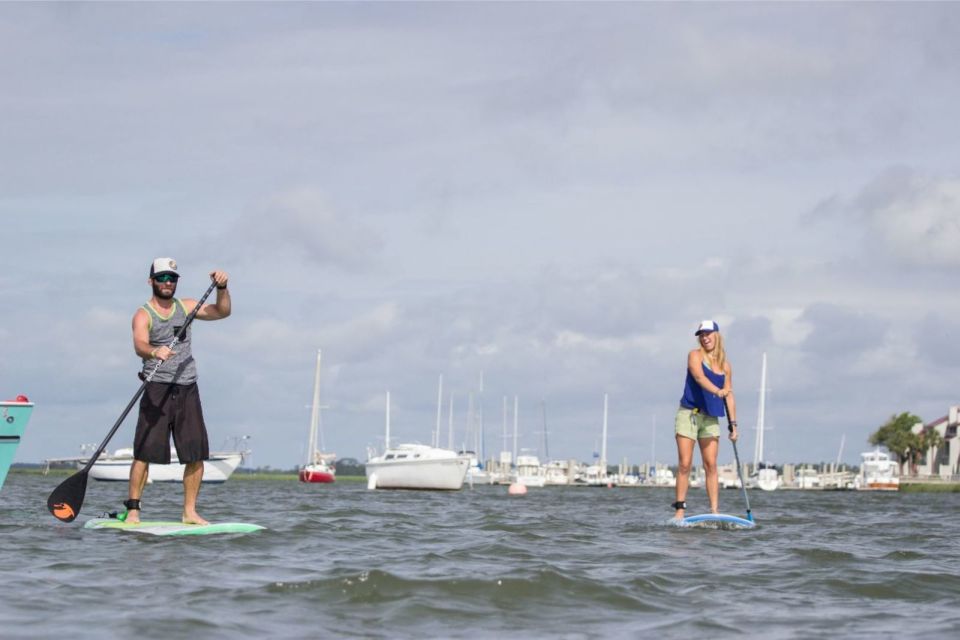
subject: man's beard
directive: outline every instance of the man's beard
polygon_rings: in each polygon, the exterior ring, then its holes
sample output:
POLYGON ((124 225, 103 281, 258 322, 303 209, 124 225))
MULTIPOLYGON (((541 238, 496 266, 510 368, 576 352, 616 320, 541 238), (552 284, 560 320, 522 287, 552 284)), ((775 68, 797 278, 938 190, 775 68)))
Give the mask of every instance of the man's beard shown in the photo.
POLYGON ((154 283, 152 286, 154 296, 159 299, 173 299, 176 289, 175 285, 169 293, 163 292, 158 285, 154 283))

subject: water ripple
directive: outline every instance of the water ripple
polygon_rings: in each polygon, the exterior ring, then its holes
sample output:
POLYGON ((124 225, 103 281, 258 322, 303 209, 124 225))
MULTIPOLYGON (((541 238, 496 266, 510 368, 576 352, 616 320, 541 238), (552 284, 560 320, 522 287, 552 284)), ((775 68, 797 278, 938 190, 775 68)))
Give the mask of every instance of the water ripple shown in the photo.
MULTIPOLYGON (((780 492, 750 494, 758 528, 750 530, 682 529, 669 525, 671 492, 653 489, 547 489, 509 498, 504 488, 477 487, 457 493, 369 492, 360 483, 318 487, 289 482, 234 482, 204 490, 201 500, 207 518, 259 522, 269 529, 253 535, 176 539, 83 530, 79 522, 64 526, 47 515, 44 500, 58 480, 17 474, 9 476, 0 504, 0 537, 2 541, 0 627, 4 638, 103 637, 305 638, 324 633, 363 638, 507 636, 578 638, 665 636, 739 637, 746 630, 762 630, 765 639, 820 637, 952 636, 960 621, 954 598, 960 591, 960 495, 864 494, 849 492, 780 492)), ((174 518, 179 510, 179 487, 150 486, 144 499, 148 517, 174 518)), ((123 487, 92 482, 81 520, 118 506, 123 487)), ((743 514, 740 492, 721 492, 722 509, 743 514)), ((691 505, 706 503, 703 494, 694 494, 691 505)))

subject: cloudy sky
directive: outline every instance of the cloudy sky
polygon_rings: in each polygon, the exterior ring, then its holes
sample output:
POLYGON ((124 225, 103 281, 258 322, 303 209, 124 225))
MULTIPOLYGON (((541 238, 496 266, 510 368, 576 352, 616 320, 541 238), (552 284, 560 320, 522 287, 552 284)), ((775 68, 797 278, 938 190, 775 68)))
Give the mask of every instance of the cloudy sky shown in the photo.
MULTIPOLYGON (((960 4, 347 3, 3 4, 0 8, 0 213, 3 225, 0 395, 26 394, 38 405, 16 459, 24 463, 77 454, 82 443, 100 443, 140 384, 130 336, 131 314, 148 297, 147 272, 152 257, 173 255, 183 268, 178 295, 199 298, 214 268, 229 272, 235 312, 224 322, 200 323, 193 330, 204 408, 214 449, 249 435, 253 465, 291 468, 305 458, 316 350, 323 349, 322 394, 325 448, 361 460, 383 440, 385 392, 392 392, 392 433, 401 440, 429 442, 436 424, 438 375, 445 376, 441 442, 446 443, 450 392, 456 445, 470 440, 467 405, 473 392, 474 432, 482 421, 488 454, 502 448, 503 398, 519 398, 520 447, 554 458, 588 459, 599 446, 604 392, 609 394, 609 460, 674 462, 672 424, 695 326, 704 317, 718 320, 728 343, 744 436, 740 457, 752 459, 763 352, 768 355, 767 458, 777 463, 833 460, 858 461, 868 436, 893 412, 910 411, 932 421, 960 401, 957 390, 960 242, 960 4)), ((109 447, 130 446, 136 418, 130 416, 109 447)))

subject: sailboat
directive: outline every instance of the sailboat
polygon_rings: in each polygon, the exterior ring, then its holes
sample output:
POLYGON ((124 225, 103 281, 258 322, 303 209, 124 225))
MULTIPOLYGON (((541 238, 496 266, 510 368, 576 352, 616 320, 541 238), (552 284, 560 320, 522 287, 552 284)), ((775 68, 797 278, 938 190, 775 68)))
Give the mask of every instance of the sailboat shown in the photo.
POLYGON ((453 450, 420 444, 406 444, 390 445, 390 391, 386 396, 385 450, 381 455, 375 455, 371 452, 365 466, 368 489, 460 490, 465 479, 470 459, 459 455, 453 450))
POLYGON ((603 415, 601 445, 601 449, 599 459, 596 464, 591 465, 586 468, 582 481, 589 486, 607 487, 612 486, 613 482, 608 476, 607 469, 607 430, 608 408, 608 394, 605 393, 603 399, 603 415))
POLYGON ((762 462, 764 441, 765 400, 766 392, 767 360, 765 351, 762 356, 761 384, 758 417, 757 432, 755 444, 754 464, 757 486, 764 491, 774 491, 780 486, 780 480, 777 470, 771 465, 762 462))
POLYGON ((299 471, 299 481, 310 483, 335 483, 335 454, 323 452, 322 437, 319 427, 321 406, 319 397, 321 360, 322 352, 318 349, 317 356, 311 417, 311 421, 309 434, 307 463, 299 471))

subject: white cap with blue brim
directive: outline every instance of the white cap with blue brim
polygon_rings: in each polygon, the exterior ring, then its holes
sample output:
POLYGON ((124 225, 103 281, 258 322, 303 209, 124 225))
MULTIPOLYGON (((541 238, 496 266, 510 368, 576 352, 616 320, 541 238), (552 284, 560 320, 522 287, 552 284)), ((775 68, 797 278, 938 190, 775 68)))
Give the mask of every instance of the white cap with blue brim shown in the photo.
POLYGON ((719 325, 715 321, 709 320, 703 320, 694 334, 698 336, 703 333, 719 332, 719 325))

